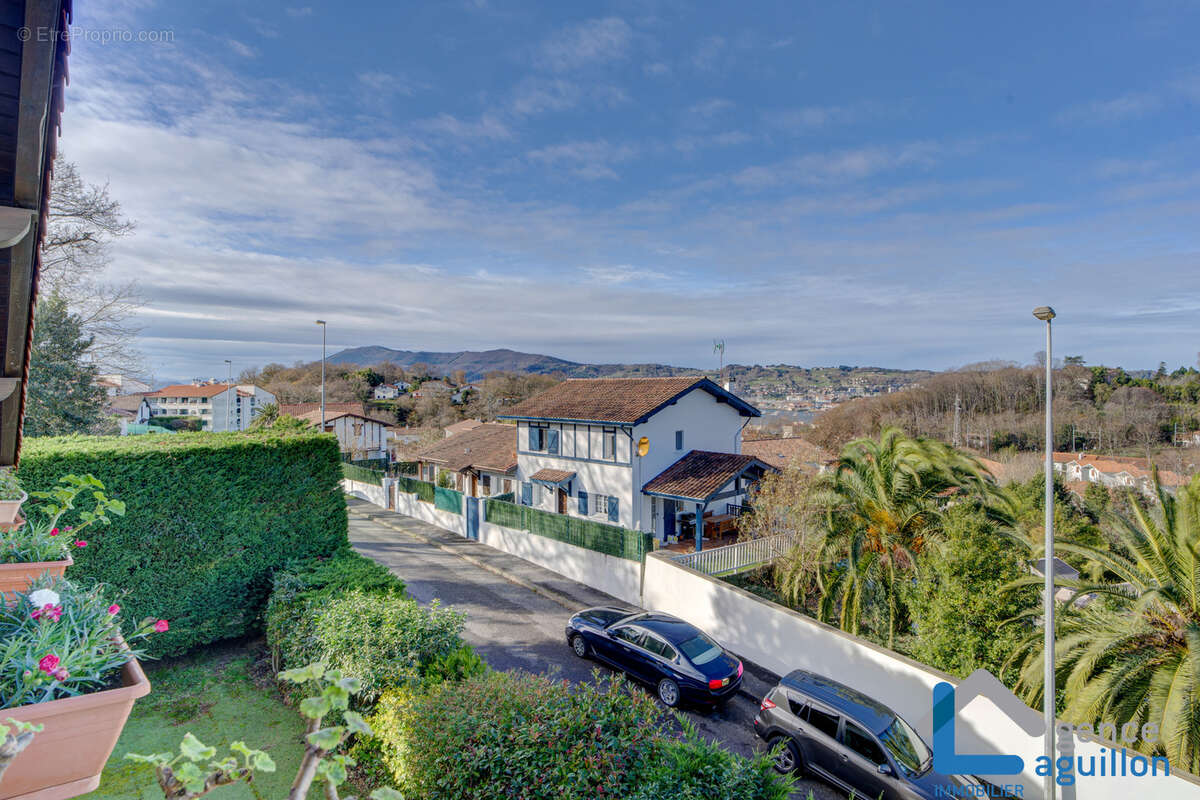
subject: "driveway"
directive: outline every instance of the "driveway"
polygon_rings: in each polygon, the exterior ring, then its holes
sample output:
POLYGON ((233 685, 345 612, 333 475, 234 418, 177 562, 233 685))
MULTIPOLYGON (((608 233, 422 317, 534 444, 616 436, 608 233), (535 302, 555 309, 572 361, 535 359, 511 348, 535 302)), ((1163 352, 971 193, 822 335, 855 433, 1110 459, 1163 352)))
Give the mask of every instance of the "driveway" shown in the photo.
MULTIPOLYGON (((563 641, 565 625, 574 610, 597 604, 626 605, 602 593, 517 558, 411 518, 381 510, 365 502, 351 500, 350 538, 356 550, 384 564, 405 582, 410 595, 423 604, 437 599, 466 613, 465 639, 494 667, 557 675, 576 682, 593 681, 593 670, 608 671, 597 663, 576 658, 563 641)), ((704 736, 743 756, 761 747, 751 728, 758 703, 740 695, 716 713, 687 712, 704 736)), ((814 800, 844 800, 844 796, 824 783, 802 780, 794 797, 805 798, 810 791, 814 800)))

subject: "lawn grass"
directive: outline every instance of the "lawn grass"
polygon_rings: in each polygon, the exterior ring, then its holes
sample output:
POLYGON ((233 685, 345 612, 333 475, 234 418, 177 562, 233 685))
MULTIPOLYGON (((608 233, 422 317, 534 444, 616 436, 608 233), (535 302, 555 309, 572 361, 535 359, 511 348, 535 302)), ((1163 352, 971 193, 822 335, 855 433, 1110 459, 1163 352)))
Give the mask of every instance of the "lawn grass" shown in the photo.
MULTIPOLYGON (((228 642, 212 645, 195 654, 143 665, 152 687, 150 695, 137 701, 103 774, 100 789, 83 796, 87 800, 162 800, 152 766, 124 760, 124 754, 176 751, 184 733, 191 732, 205 744, 217 747, 219 758, 228 753, 229 742, 240 740, 271 755, 278 771, 257 777, 253 784, 240 784, 217 788, 208 796, 218 800, 281 800, 285 798, 300 762, 303 723, 296 709, 285 705, 274 683, 261 640, 228 642)), ((320 787, 314 787, 309 798, 321 797, 320 787)))

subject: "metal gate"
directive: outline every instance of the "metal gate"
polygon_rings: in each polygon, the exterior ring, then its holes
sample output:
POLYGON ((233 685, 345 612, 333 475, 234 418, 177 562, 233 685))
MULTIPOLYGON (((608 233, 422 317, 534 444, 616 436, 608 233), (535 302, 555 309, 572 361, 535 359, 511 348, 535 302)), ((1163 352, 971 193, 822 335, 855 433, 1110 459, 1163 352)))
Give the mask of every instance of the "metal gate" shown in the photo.
POLYGON ((468 539, 478 540, 479 536, 479 498, 469 496, 464 497, 465 503, 466 535, 468 539))

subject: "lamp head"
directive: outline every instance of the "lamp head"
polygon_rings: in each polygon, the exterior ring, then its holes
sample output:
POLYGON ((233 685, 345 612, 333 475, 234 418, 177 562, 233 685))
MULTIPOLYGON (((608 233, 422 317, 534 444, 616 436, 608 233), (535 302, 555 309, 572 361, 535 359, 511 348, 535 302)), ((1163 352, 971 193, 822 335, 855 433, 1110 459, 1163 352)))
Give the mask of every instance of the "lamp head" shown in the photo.
POLYGON ((1048 322, 1056 316, 1055 312, 1050 306, 1042 306, 1034 309, 1032 313, 1037 319, 1048 322))
POLYGON ((319 319, 315 321, 315 324, 322 325, 326 325, 326 321, 319 319))

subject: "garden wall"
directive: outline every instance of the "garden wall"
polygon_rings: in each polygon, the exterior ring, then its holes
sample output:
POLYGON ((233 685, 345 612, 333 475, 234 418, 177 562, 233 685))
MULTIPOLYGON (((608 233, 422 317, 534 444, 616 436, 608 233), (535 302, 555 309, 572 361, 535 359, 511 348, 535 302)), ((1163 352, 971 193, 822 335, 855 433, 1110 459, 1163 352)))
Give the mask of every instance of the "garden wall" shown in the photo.
POLYGON ((339 483, 342 477, 338 445, 334 437, 318 434, 180 433, 172 435, 36 438, 26 440, 18 474, 29 491, 46 490, 66 473, 93 474, 105 484, 109 495, 126 502, 127 515, 88 531, 88 547, 75 551, 68 578, 100 580, 126 593, 119 602, 128 618, 166 618, 171 630, 149 640, 154 655, 171 655, 224 638, 244 635, 256 628, 271 585, 271 574, 290 559, 323 555, 348 546, 346 506, 339 483))
POLYGON ((384 508, 388 507, 387 489, 382 486, 355 480, 343 479, 341 483, 344 492, 384 508))
POLYGON ((466 536, 465 518, 462 513, 455 513, 438 508, 433 502, 428 502, 422 499, 418 495, 397 489, 393 494, 395 504, 394 508, 399 513, 418 519, 462 536, 466 536))
POLYGON ((524 531, 510 528, 481 520, 479 530, 480 542, 546 568, 556 573, 599 590, 635 606, 640 604, 642 564, 623 558, 597 552, 524 531))
MULTIPOLYGON (((738 654, 781 675, 798 668, 826 675, 882 701, 911 723, 930 742, 932 687, 940 681, 958 682, 950 676, 672 561, 668 554, 654 553, 646 558, 642 604, 645 609, 668 612, 689 621, 738 654)), ((1038 756, 1043 752, 1042 739, 1029 737, 988 699, 976 698, 957 717, 957 739, 961 752, 1018 754, 1025 760, 1027 773, 1021 777, 1026 797, 1041 798, 1041 778, 1032 773, 1038 756)), ((1191 776, 1160 777, 1079 777, 1075 786, 1059 788, 1063 800, 1127 800, 1131 796, 1170 800, 1200 798, 1200 782, 1191 776)), ((1101 744, 1076 740, 1076 755, 1101 757, 1101 744)), ((989 779, 998 784, 1015 783, 1013 776, 994 776, 989 779)))

